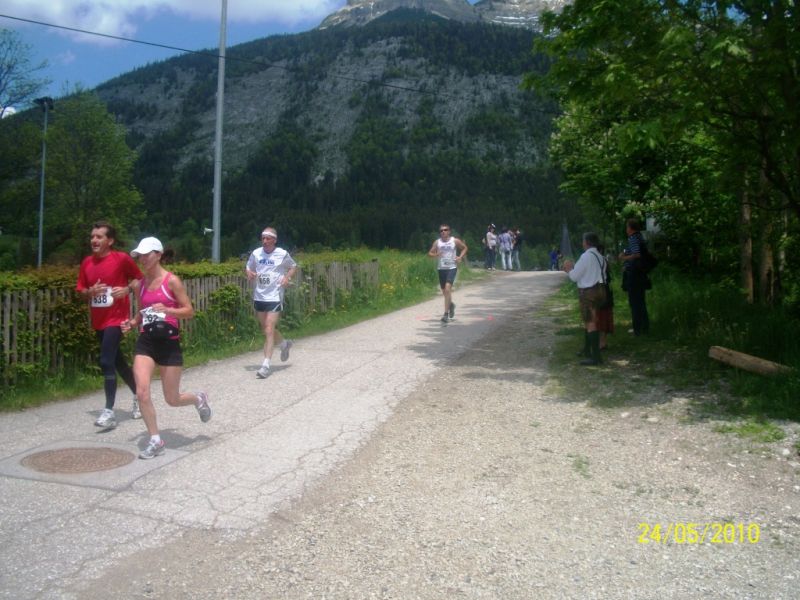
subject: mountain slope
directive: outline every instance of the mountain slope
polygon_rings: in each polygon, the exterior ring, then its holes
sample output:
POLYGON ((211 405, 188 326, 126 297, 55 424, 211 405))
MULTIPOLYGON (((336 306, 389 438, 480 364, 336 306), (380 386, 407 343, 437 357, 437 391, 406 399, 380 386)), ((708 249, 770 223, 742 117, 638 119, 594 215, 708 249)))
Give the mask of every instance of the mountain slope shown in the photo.
MULTIPOLYGON (((314 31, 293 36, 277 36, 230 48, 227 73, 224 148, 228 167, 240 168, 257 145, 289 113, 299 122, 305 121, 320 133, 322 149, 316 175, 332 170, 337 176, 345 170, 342 139, 347 139, 363 110, 360 99, 374 93, 385 95, 395 117, 410 125, 419 119, 415 109, 423 99, 431 99, 436 117, 453 135, 466 134, 463 130, 470 116, 501 99, 515 108, 535 100, 518 90, 525 71, 543 68, 544 60, 530 55, 533 35, 512 30, 431 22, 420 13, 399 11, 364 28, 341 31, 314 31)), ((177 127, 188 119, 194 122, 184 141, 184 162, 196 156, 210 157, 215 115, 216 61, 202 56, 185 56, 146 67, 101 85, 97 91, 130 131, 137 144, 177 127)), ((528 163, 543 151, 542 140, 525 139, 519 155, 507 154, 508 159, 528 163)))
MULTIPOLYGON (((560 221, 575 208, 563 203, 557 191, 557 177, 547 166, 546 151, 554 109, 519 87, 524 73, 546 68, 546 60, 531 53, 534 33, 521 29, 447 20, 427 12, 401 9, 386 14, 362 27, 333 27, 290 36, 276 36, 231 48, 228 52, 224 138, 225 203, 223 253, 237 254, 249 246, 253 228, 268 222, 286 223, 296 244, 361 244, 416 247, 435 221, 459 215, 458 227, 478 237, 490 220, 518 224, 546 242, 560 230, 560 221), (397 203, 409 213, 398 214, 397 203)), ((192 54, 146 67, 101 85, 97 91, 130 132, 130 140, 140 151, 135 184, 143 191, 149 211, 144 227, 184 236, 209 220, 215 110, 216 59, 192 54)))

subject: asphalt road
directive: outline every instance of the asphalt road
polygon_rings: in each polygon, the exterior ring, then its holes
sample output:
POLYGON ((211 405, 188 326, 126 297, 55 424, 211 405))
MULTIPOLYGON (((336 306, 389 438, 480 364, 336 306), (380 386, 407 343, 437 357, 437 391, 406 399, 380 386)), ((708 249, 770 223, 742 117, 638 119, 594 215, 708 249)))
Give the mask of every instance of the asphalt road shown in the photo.
MULTIPOLYGON (((231 549, 259 539, 281 521, 281 514, 312 498, 319 504, 333 479, 358 459, 387 422, 419 391, 446 377, 461 357, 480 350, 520 317, 530 319, 533 309, 563 280, 562 273, 497 273, 491 280, 456 290, 457 321, 442 326, 440 298, 335 332, 297 341, 288 362, 278 365, 266 381, 255 378, 260 353, 252 353, 185 371, 182 388, 209 392, 215 416, 203 425, 192 408, 171 409, 156 395, 160 428, 169 448, 166 454, 151 461, 134 460, 122 466, 84 473, 43 473, 27 466, 41 452, 90 451, 105 460, 110 449, 125 457, 147 443, 143 423, 128 418, 129 398, 121 393, 117 408, 119 427, 100 433, 92 424, 103 404, 101 393, 0 417, 0 598, 176 597, 239 597, 250 592, 216 590, 204 569, 213 563, 204 556, 211 547, 231 549), (184 565, 189 569, 186 581, 165 586, 146 573, 175 573, 184 565)), ((251 598, 291 591, 256 589, 251 598)), ((418 488, 420 494, 436 493, 435 481, 418 488)), ((299 596, 321 597, 327 594, 312 591, 299 596)), ((406 597, 400 587, 394 597, 406 597)))

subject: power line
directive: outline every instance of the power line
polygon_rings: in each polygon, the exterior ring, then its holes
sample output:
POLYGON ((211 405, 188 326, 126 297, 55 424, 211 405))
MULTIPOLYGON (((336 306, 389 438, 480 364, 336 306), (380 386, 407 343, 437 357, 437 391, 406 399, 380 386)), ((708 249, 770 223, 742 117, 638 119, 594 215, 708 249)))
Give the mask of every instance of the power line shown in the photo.
POLYGON ((23 22, 64 30, 70 31, 93 36, 140 44, 174 50, 188 53, 218 57, 218 55, 202 51, 196 51, 174 46, 151 42, 107 34, 65 26, 19 17, 4 14, 0 14, 0 17, 23 22))
MULTIPOLYGON (((198 51, 170 45, 101 33, 93 31, 8 15, 0 14, 0 17, 12 20, 99 37, 137 44, 167 49, 194 55, 204 56, 218 60, 220 56, 218 52, 198 51)), ((456 96, 435 91, 431 91, 374 80, 367 80, 341 75, 330 75, 332 78, 364 85, 381 87, 453 100, 456 96)), ((296 69, 268 62, 235 57, 229 54, 222 58, 227 61, 231 61, 263 67, 279 69, 289 72, 298 72, 296 69)), ((559 116, 565 113, 560 111, 529 107, 528 110, 545 114, 559 116)))
MULTIPOLYGON (((112 35, 40 21, 8 15, 0 14, 0 17, 9 19, 78 33, 132 43, 161 48, 217 59, 221 58, 219 53, 186 49, 181 47, 112 35)), ((333 77, 339 79, 367 85, 373 85, 423 94, 439 96, 448 98, 448 95, 414 88, 370 80, 365 80, 344 76, 334 75, 333 77)), ((234 56, 226 55, 223 59, 263 67, 279 69, 294 73, 297 70, 273 63, 248 59, 238 58, 234 56)))

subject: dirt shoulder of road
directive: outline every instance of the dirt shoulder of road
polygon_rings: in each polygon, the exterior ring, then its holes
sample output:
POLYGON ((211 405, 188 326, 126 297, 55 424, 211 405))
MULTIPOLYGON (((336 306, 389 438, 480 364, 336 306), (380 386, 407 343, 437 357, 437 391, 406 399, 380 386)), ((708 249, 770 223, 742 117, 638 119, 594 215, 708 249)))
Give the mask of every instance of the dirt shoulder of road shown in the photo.
MULTIPOLYGON (((350 461, 291 505, 270 516, 261 530, 243 539, 229 539, 214 531, 193 532, 156 552, 139 553, 80 591, 81 598, 467 598, 654 598, 658 597, 789 598, 797 595, 800 488, 796 455, 784 453, 786 444, 757 444, 715 432, 711 424, 683 418, 689 399, 655 386, 642 385, 640 401, 611 409, 594 408, 561 395, 547 372, 558 326, 554 317, 530 312, 519 316, 436 374, 398 404, 393 415, 350 461)), ((596 369, 598 390, 603 387, 603 369, 596 369)))

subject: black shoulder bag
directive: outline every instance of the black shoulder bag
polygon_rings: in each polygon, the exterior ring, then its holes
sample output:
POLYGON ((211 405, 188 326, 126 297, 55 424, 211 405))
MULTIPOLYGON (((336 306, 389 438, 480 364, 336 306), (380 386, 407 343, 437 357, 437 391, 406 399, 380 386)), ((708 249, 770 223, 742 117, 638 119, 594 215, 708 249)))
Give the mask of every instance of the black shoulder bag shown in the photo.
POLYGON ((599 264, 601 268, 601 273, 603 278, 602 285, 605 291, 605 298, 604 302, 600 304, 599 308, 604 309, 609 308, 613 308, 614 302, 613 293, 610 284, 610 277, 607 277, 607 263, 605 269, 603 263, 600 260, 596 254, 592 253, 599 264))

